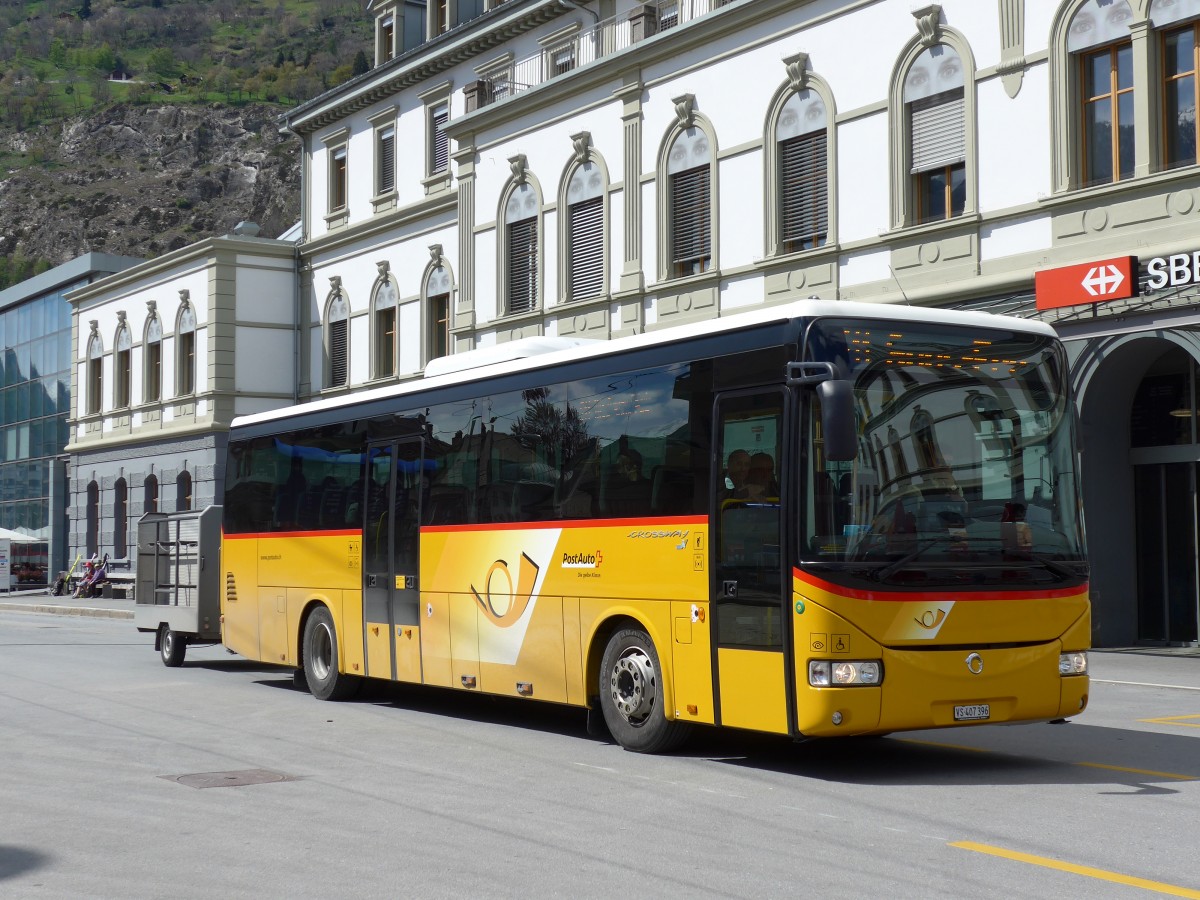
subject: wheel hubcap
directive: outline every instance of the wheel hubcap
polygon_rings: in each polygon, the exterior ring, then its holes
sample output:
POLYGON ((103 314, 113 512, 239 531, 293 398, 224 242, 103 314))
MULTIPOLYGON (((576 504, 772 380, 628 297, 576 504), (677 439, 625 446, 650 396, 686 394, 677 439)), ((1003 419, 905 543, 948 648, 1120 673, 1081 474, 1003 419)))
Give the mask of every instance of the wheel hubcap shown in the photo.
POLYGON ((610 689, 614 707, 633 725, 641 724, 653 708, 656 697, 656 682, 652 663, 649 657, 639 648, 631 648, 616 662, 610 675, 610 689))
POLYGON ((332 636, 327 625, 323 623, 318 625, 314 632, 314 636, 310 650, 310 660, 313 673, 317 679, 323 681, 329 676, 332 665, 332 636))

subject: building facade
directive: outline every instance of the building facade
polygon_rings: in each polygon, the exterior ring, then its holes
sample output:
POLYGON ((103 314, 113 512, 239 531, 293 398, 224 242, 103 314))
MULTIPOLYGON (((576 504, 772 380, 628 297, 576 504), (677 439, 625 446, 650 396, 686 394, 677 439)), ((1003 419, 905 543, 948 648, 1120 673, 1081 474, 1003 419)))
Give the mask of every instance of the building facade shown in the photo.
MULTIPOLYGON (((283 122, 303 146, 302 219, 295 273, 296 397, 311 400, 420 376, 432 358, 539 335, 604 338, 664 328, 809 296, 951 307, 974 306, 1051 319, 1068 341, 1082 422, 1087 524, 1094 553, 1096 643, 1196 642, 1198 618, 1196 480, 1194 295, 1168 265, 1168 292, 1113 301, 1111 258, 1132 259, 1124 283, 1152 286, 1151 261, 1192 253, 1200 220, 1196 104, 1200 72, 1200 0, 956 0, 918 5, 906 0, 594 0, 373 0, 375 68, 286 114, 283 122), (1037 273, 1081 264, 1082 296, 1064 304, 1035 294, 1037 273)), ((87 333, 79 332, 77 371, 84 377, 87 333)), ((115 318, 97 332, 114 340, 115 318)), ((80 424, 104 435, 99 419, 80 424)))
POLYGON ((0 530, 10 530, 33 540, 12 544, 15 588, 43 586, 69 564, 66 540, 66 451, 70 408, 71 308, 64 294, 140 262, 134 258, 92 252, 0 292, 0 433, 0 530))
POLYGON ((295 244, 239 233, 203 241, 72 292, 71 377, 69 541, 74 553, 108 555, 118 568, 136 564, 136 521, 146 512, 198 509, 221 502, 226 436, 232 417, 294 402, 296 345, 295 244))

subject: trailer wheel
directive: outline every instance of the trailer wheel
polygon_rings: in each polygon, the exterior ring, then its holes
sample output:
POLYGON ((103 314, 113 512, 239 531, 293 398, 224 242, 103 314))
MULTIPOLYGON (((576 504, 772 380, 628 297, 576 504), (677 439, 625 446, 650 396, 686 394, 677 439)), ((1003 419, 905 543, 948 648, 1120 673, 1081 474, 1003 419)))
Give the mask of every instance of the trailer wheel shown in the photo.
POLYGON ((182 665, 186 654, 187 642, 185 637, 180 633, 172 631, 166 624, 161 624, 159 631, 159 646, 161 658, 164 665, 168 667, 178 667, 182 665))
POLYGON ((599 692, 601 709, 610 732, 619 744, 629 751, 647 753, 664 752, 679 746, 686 738, 690 730, 687 723, 667 720, 663 707, 660 664, 657 652, 650 637, 640 629, 625 629, 614 634, 607 645, 601 665, 599 692))
POLYGON ((342 700, 351 698, 359 689, 360 679, 339 671, 338 646, 335 626, 329 610, 322 606, 314 610, 306 622, 303 639, 303 668, 308 687, 314 697, 321 700, 342 700))

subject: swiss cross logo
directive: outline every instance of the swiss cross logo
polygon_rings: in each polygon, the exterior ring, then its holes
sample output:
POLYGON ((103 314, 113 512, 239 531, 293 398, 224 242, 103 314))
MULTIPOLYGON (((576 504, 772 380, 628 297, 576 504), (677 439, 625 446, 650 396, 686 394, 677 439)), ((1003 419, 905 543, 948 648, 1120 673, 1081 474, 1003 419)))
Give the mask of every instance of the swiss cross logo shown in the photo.
POLYGON ((1136 257, 1128 256, 1042 271, 1035 274, 1036 302, 1038 309, 1045 309, 1123 299, 1133 296, 1136 286, 1135 274, 1137 265, 1136 257))

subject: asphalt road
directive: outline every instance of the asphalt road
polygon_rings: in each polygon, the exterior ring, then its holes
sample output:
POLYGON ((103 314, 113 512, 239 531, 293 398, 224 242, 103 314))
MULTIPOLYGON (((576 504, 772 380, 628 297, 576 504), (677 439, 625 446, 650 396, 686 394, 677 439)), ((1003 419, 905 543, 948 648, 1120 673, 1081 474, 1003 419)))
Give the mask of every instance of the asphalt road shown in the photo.
POLYGON ((1139 897, 1155 892, 1200 898, 1196 828, 1200 806, 1200 658, 1094 653, 1091 708, 1071 724, 972 728, 868 740, 798 744, 732 732, 704 731, 675 755, 646 758, 587 735, 580 710, 379 684, 348 704, 321 703, 293 687, 290 673, 233 657, 220 648, 190 649, 185 667, 169 670, 128 620, 58 616, 0 610, 0 895, 6 898, 351 897, 1139 897))

